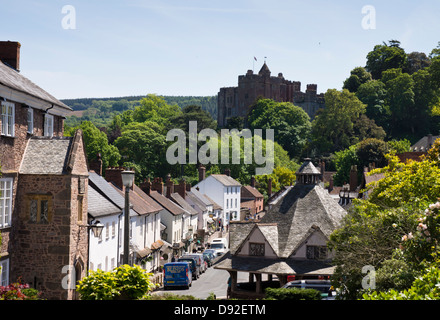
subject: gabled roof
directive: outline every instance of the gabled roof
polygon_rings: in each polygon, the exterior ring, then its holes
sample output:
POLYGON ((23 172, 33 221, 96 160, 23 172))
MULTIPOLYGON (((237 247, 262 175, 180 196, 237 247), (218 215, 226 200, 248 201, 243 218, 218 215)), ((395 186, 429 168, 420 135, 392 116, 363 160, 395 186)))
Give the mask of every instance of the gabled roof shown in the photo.
POLYGON ((89 185, 88 190, 88 214, 95 218, 116 214, 121 214, 122 210, 111 202, 104 196, 97 191, 93 185, 89 185))
POLYGON ((225 186, 241 186, 241 184, 237 181, 231 177, 227 175, 223 174, 211 174, 210 177, 212 177, 216 179, 218 181, 225 186))
POLYGON ((213 205, 212 201, 208 199, 206 195, 202 194, 200 191, 193 187, 191 189, 191 193, 198 199, 206 206, 208 206, 213 205))
POLYGON ((171 194, 171 199, 187 211, 192 215, 194 215, 198 214, 197 210, 190 205, 179 193, 176 192, 171 194))
POLYGON ((53 138, 45 137, 38 137, 34 136, 29 139, 19 171, 20 174, 46 174, 61 175, 67 173, 67 161, 69 153, 71 149, 72 137, 53 138))
MULTIPOLYGON (((106 181, 103 177, 96 173, 90 170, 89 175, 89 188, 94 188, 99 194, 103 196, 122 211, 125 206, 125 198, 117 189, 114 185, 106 181)), ((133 209, 133 205, 130 203, 130 216, 136 216, 137 214, 133 209)))
MULTIPOLYGON (((135 185, 133 187, 134 190, 129 189, 129 200, 132 207, 135 212, 139 215, 144 215, 149 214, 156 213, 163 209, 160 205, 143 192, 140 188, 135 185)), ((111 185, 121 196, 125 197, 124 191, 121 190, 116 186, 112 184, 111 185)))
POLYGON ((259 75, 270 75, 271 73, 271 72, 268 67, 265 61, 259 72, 259 75))
POLYGON ((241 187, 241 197, 242 199, 247 198, 263 198, 264 196, 255 188, 251 186, 246 185, 241 187))
POLYGON ((317 226, 328 239, 331 233, 339 226, 346 212, 323 188, 318 185, 307 185, 297 184, 269 210, 261 220, 262 223, 277 223, 278 227, 278 235, 279 257, 284 258, 288 258, 301 242, 312 226, 317 226))
MULTIPOLYGON (((0 84, 25 94, 45 101, 51 104, 54 104, 60 107, 66 111, 72 111, 72 109, 41 88, 34 83, 30 80, 15 70, 7 66, 2 62, 0 60, 0 84)), ((38 105, 35 105, 31 107, 38 107, 38 105)))
POLYGON ((151 190, 150 195, 151 199, 152 198, 173 215, 178 215, 188 213, 187 211, 172 201, 156 191, 151 190))
MULTIPOLYGON (((23 156, 19 171, 20 174, 41 174, 60 175, 73 173, 78 158, 81 157, 85 158, 85 154, 80 154, 81 150, 83 153, 82 138, 82 131, 78 129, 73 137, 52 137, 32 136, 27 142, 26 148, 23 156)), ((82 170, 81 174, 87 174, 87 168, 85 166, 77 169, 82 170)))
POLYGON ((440 136, 435 136, 429 135, 423 137, 419 140, 413 145, 412 145, 410 149, 415 152, 419 151, 424 152, 428 151, 432 146, 432 145, 440 136))

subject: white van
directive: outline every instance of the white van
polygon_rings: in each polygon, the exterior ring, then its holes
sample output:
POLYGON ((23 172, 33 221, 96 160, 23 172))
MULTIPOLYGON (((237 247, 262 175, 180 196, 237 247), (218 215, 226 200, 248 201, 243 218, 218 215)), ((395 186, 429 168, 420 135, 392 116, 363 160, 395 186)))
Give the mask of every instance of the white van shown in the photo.
POLYGON ((218 256, 223 254, 227 252, 228 250, 228 242, 226 238, 217 238, 213 239, 210 245, 210 248, 215 250, 217 255, 218 256))

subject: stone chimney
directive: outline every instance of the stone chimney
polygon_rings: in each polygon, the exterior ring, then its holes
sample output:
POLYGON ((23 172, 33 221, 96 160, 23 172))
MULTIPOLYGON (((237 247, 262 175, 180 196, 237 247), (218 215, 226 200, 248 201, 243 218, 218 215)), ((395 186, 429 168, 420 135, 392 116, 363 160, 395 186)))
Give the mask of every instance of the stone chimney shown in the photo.
POLYGON ((92 170, 94 171, 101 176, 102 176, 102 160, 100 152, 99 154, 98 152, 96 160, 91 161, 89 165, 90 170, 92 170))
POLYGON ((352 167, 351 165, 350 176, 350 181, 349 183, 350 187, 350 191, 355 191, 357 187, 357 167, 358 166, 354 165, 352 167))
POLYGON ((174 192, 176 192, 184 199, 185 199, 187 188, 186 182, 185 179, 181 179, 178 185, 174 185, 174 192))
POLYGON ((169 174, 168 173, 165 184, 166 188, 166 197, 169 198, 171 197, 171 195, 174 191, 174 184, 172 180, 171 179, 171 175, 169 174))
POLYGON ((105 178, 107 181, 112 183, 122 190, 123 190, 122 176, 121 173, 126 169, 122 167, 109 167, 111 168, 107 168, 105 174, 105 178))
POLYGON ((199 173, 199 182, 205 179, 205 175, 206 169, 204 166, 200 165, 198 169, 199 173))
POLYGON ((154 190, 161 194, 163 194, 163 182, 162 178, 156 177, 153 181, 151 186, 151 190, 154 190))
POLYGON ((0 41, 0 60, 5 64, 10 67, 19 72, 20 53, 20 49, 21 45, 19 42, 7 41, 0 41))
POLYGON ((139 186, 143 192, 144 192, 148 195, 150 195, 151 187, 152 187, 152 183, 150 182, 150 178, 147 179, 149 180, 145 179, 144 178, 144 182, 142 182, 139 186))
POLYGON ((255 178, 253 175, 251 178, 251 182, 250 186, 254 188, 255 188, 255 178))
POLYGON ((225 172, 225 175, 230 176, 231 176, 231 170, 228 168, 226 168, 224 172, 225 172))

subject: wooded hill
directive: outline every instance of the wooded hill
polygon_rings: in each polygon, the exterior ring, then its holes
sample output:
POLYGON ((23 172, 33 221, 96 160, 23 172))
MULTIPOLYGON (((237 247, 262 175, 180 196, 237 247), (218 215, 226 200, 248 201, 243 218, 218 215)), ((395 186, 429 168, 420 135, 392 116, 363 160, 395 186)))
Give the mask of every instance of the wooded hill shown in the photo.
MULTIPOLYGON (((83 121, 91 121, 98 127, 102 127, 106 126, 110 123, 114 116, 128 110, 133 110, 135 106, 140 105, 140 100, 146 97, 146 96, 106 97, 108 98, 88 98, 68 99, 60 100, 74 110, 73 115, 68 117, 65 122, 67 126, 74 126, 79 125, 83 121)), ((217 119, 217 96, 163 96, 166 103, 171 105, 176 104, 181 108, 191 105, 197 105, 202 107, 202 109, 210 113, 213 119, 217 119)))

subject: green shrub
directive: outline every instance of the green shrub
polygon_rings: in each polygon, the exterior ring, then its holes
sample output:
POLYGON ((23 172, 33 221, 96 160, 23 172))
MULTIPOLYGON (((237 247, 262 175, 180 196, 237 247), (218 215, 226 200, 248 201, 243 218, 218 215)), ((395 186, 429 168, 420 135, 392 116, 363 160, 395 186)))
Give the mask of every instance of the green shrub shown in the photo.
POLYGON ((267 288, 265 291, 267 299, 282 300, 321 300, 321 295, 320 291, 313 289, 288 288, 287 288, 267 288))

